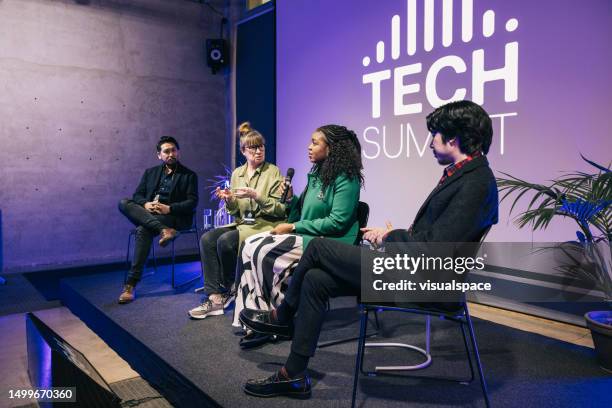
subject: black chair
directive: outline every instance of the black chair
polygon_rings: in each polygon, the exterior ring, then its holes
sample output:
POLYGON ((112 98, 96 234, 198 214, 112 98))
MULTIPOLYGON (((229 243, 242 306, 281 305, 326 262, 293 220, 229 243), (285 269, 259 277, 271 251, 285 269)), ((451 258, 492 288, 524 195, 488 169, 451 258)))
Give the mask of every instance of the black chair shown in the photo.
MULTIPOLYGON (((202 268, 200 274, 180 284, 175 284, 175 239, 171 243, 172 262, 171 260, 171 281, 173 289, 183 286, 203 277, 203 272, 202 268)), ((178 230, 179 236, 177 239, 181 236, 189 234, 194 234, 196 246, 198 249, 198 254, 200 254, 199 235, 199 230, 197 224, 197 217, 194 216, 192 224, 188 229, 178 230)), ((130 252, 132 237, 134 237, 136 232, 136 228, 129 231, 128 239, 126 261, 129 270, 130 264, 130 252)), ((151 248, 154 264, 154 272, 157 272, 157 260, 155 252, 155 243, 153 243, 151 248)), ((124 276, 124 282, 127 278, 127 269, 124 276)), ((197 258, 201 260, 201 257, 197 258)), ((143 275, 144 277, 149 275, 143 275)))
MULTIPOLYGON (((359 226, 359 231, 355 241, 354 245, 358 246, 362 244, 363 237, 363 233, 361 232, 361 228, 365 228, 367 225, 369 217, 369 206, 366 202, 359 201, 357 211, 357 218, 359 226)), ((347 338, 341 339, 324 342, 320 342, 317 346, 319 348, 324 348, 352 341, 355 341, 359 339, 359 337, 351 337, 347 338)), ((378 331, 379 324, 378 317, 375 313, 375 326, 378 331)), ((330 310, 329 300, 328 303, 327 310, 330 310)), ((368 336, 375 336, 377 333, 373 333, 368 336)))
POLYGON ((355 404, 360 373, 369 376, 385 375, 390 371, 402 371, 417 370, 425 368, 431 364, 432 358, 429 353, 430 333, 430 322, 431 316, 437 316, 448 321, 457 322, 460 326, 471 374, 469 379, 461 379, 438 377, 432 379, 453 381, 468 384, 474 380, 474 369, 472 361, 472 353, 476 363, 486 407, 490 406, 487 388, 471 318, 466 302, 462 302, 459 309, 454 312, 444 311, 433 308, 426 308, 422 307, 414 308, 395 307, 378 305, 360 305, 361 317, 360 322, 360 331, 354 379, 352 398, 352 408, 355 404), (426 326, 426 350, 414 346, 400 343, 366 343, 368 314, 372 311, 376 312, 385 311, 395 311, 427 315, 426 326), (363 364, 365 347, 399 347, 414 350, 425 355, 426 359, 423 363, 412 366, 377 366, 374 371, 364 371, 363 364), (472 352, 470 351, 464 326, 468 327, 472 352))
POLYGON ((366 227, 368 222, 370 209, 368 204, 359 200, 357 211, 357 218, 359 226, 359 231, 355 241, 353 245, 361 245, 362 240, 363 236, 361 229, 366 227))
MULTIPOLYGON (((471 318, 466 301, 465 299, 453 304, 417 304, 406 307, 370 304, 360 304, 360 329, 352 396, 352 407, 355 406, 360 373, 369 376, 385 375, 389 372, 406 371, 413 371, 427 368, 432 362, 430 351, 431 316, 435 316, 448 321, 454 322, 459 324, 461 331, 471 374, 469 379, 460 379, 444 377, 430 377, 433 379, 454 381, 469 385, 474 379, 474 369, 472 361, 472 352, 476 364, 486 407, 490 406, 486 381, 484 376, 478 348, 471 318), (377 314, 385 311, 394 311, 417 314, 426 316, 425 349, 412 345, 400 343, 366 343, 365 339, 369 336, 367 332, 368 316, 371 311, 377 314), (390 347, 407 349, 415 351, 423 355, 426 359, 419 364, 415 365, 376 366, 374 371, 364 371, 363 364, 366 347, 390 347), (466 325, 468 329, 472 351, 470 351, 465 330, 466 325)), ((488 226, 482 233, 479 242, 483 242, 490 229, 488 226)), ((478 245, 476 252, 480 249, 478 245)))

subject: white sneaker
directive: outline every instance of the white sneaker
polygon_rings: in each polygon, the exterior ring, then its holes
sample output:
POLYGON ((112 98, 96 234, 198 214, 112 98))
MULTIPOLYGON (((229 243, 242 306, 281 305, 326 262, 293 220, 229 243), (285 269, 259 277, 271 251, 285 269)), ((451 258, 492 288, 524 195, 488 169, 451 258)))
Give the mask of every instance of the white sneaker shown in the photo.
POLYGON ((214 303, 208 299, 199 306, 195 308, 188 311, 189 317, 196 319, 203 319, 209 316, 224 315, 224 303, 218 304, 214 303))

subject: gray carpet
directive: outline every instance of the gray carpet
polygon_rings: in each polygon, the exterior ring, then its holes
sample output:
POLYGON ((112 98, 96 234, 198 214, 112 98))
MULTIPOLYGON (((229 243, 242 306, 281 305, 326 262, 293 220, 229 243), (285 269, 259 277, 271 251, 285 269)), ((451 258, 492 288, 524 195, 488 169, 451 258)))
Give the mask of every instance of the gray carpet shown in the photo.
POLYGON ((8 274, 3 276, 6 280, 6 285, 0 285, 0 316, 12 314, 28 312, 56 307, 60 306, 60 300, 47 300, 28 279, 25 278, 23 274, 8 274))
MULTIPOLYGON (((258 349, 246 351, 239 348, 236 330, 230 324, 231 316, 214 317, 199 321, 188 320, 186 311, 198 303, 200 296, 193 293, 193 287, 179 291, 171 289, 168 268, 144 280, 138 288, 137 301, 124 307, 116 303, 122 280, 122 272, 69 279, 67 283, 118 324, 157 353, 167 362, 223 406, 231 407, 350 406, 356 343, 350 343, 319 350, 309 366, 314 385, 312 398, 304 402, 284 398, 260 399, 243 394, 242 385, 247 378, 268 376, 282 365, 289 351, 289 342, 267 345, 258 349)), ((475 328, 493 407, 605 407, 611 404, 612 377, 596 365, 593 350, 475 319, 475 328)), ((469 385, 420 379, 378 377, 361 379, 358 406, 372 407, 429 406, 484 406, 478 379, 469 385)), ((433 320, 432 353, 435 363, 420 375, 468 376, 469 372, 458 326, 445 321, 433 320)), ((383 332, 379 339, 423 345, 423 317, 387 312, 381 317, 383 332)), ((357 317, 354 298, 343 298, 334 300, 320 341, 356 335, 357 331, 357 317)), ((414 356, 405 351, 368 351, 366 365, 416 361, 414 356)), ((195 263, 182 265, 185 273, 196 271, 199 266, 195 263)))

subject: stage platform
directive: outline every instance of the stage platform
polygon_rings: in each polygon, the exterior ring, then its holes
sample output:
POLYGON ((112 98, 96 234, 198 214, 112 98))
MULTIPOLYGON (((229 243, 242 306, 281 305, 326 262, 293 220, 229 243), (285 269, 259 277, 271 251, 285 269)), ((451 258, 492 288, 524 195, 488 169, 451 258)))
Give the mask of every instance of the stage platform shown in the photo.
MULTIPOLYGON (((356 341, 321 349, 310 362, 310 372, 313 378, 313 397, 305 401, 284 398, 258 399, 244 394, 242 387, 246 379, 270 375, 282 365, 289 351, 290 342, 269 344, 257 349, 240 350, 236 328, 231 326, 231 315, 190 321, 186 312, 202 299, 192 291, 200 282, 175 290, 170 285, 170 268, 164 265, 153 275, 145 278, 138 287, 136 302, 121 306, 115 302, 122 286, 123 271, 65 279, 61 281, 61 300, 167 399, 176 407, 207 406, 242 407, 350 407, 356 348, 356 341)), ((492 405, 496 407, 544 407, 609 406, 612 377, 597 366, 593 350, 502 326, 487 321, 473 319, 492 405)), ((469 385, 424 379, 378 377, 362 378, 358 395, 360 407, 447 406, 485 406, 478 379, 469 385)), ((458 326, 435 319, 432 323, 432 367, 418 373, 425 376, 445 375, 467 376, 469 371, 458 326)), ((388 312, 381 314, 382 332, 378 340, 407 342, 423 347, 424 317, 388 312)), ((334 298, 320 341, 355 336, 358 332, 358 316, 354 298, 334 298)), ((376 364, 416 363, 418 358, 407 351, 367 351, 367 369, 376 364)), ((177 264, 177 280, 181 281, 199 271, 199 263, 177 264)))

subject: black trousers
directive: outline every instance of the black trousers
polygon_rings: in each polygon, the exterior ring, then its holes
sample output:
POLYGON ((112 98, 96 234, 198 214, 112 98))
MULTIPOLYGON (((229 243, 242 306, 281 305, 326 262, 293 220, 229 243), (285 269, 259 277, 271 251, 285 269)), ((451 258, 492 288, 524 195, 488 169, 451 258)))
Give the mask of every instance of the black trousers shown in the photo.
POLYGON ((204 276, 204 290, 209 295, 227 292, 234 280, 238 255, 239 231, 234 227, 221 227, 209 231, 202 235, 200 242, 201 261, 203 266, 204 276))
POLYGON ((284 300, 293 310, 297 310, 297 314, 294 319, 295 329, 291 348, 292 352, 309 357, 313 356, 316 349, 321 329, 325 316, 327 301, 332 297, 355 295, 359 295, 361 282, 361 248, 324 238, 315 238, 309 243, 294 272, 284 300))
POLYGON ((153 238, 159 234, 162 229, 167 228, 185 229, 190 227, 191 223, 191 218, 182 216, 180 217, 170 214, 165 215, 159 214, 153 214, 149 212, 142 206, 130 199, 121 199, 118 205, 119 211, 136 226, 134 254, 131 267, 127 277, 127 284, 135 285, 140 281, 145 264, 152 244, 153 238))

